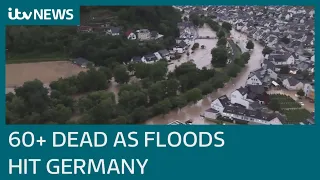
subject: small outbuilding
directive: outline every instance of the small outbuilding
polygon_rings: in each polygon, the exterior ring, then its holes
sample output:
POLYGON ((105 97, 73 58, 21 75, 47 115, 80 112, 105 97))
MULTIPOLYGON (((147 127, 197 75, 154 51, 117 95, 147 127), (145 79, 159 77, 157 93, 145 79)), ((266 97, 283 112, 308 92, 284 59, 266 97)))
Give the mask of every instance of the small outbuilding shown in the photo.
POLYGON ((72 59, 72 63, 77 65, 83 68, 88 68, 91 64, 93 67, 93 63, 89 61, 86 59, 79 57, 81 58, 77 58, 73 60, 72 59))

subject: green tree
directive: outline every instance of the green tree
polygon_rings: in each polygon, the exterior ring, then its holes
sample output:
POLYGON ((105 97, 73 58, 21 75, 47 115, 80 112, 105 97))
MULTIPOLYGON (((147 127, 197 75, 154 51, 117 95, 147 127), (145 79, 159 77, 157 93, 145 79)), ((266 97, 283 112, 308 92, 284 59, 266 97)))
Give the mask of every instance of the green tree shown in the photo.
POLYGON ((237 64, 232 64, 234 63, 230 64, 227 68, 227 72, 228 76, 232 77, 236 77, 241 70, 241 66, 240 68, 237 64))
POLYGON ((184 94, 187 101, 187 102, 191 102, 195 103, 202 98, 202 93, 200 89, 196 88, 192 89, 188 91, 184 94))
POLYGON ((242 67, 246 66, 245 65, 245 62, 244 61, 241 57, 237 57, 236 59, 235 57, 234 63, 242 67))
POLYGON ((119 65, 121 66, 117 66, 114 71, 114 75, 115 81, 121 84, 127 83, 129 81, 130 77, 126 67, 123 65, 119 65))
POLYGON ((245 62, 243 63, 247 64, 250 59, 250 53, 248 52, 244 52, 243 55, 242 53, 240 58, 245 62))
POLYGON ((176 96, 179 89, 179 81, 175 79, 169 79, 164 82, 165 83, 165 87, 166 95, 169 97, 176 96))
POLYGON ((166 114, 171 110, 172 106, 172 105, 169 99, 167 98, 163 100, 154 105, 153 104, 152 110, 154 115, 160 115, 160 114, 164 115, 166 114))
POLYGON ((133 123, 137 124, 140 123, 141 123, 145 121, 149 118, 150 114, 149 110, 146 107, 142 106, 141 107, 135 108, 131 114, 131 119, 132 117, 133 123))
POLYGON ((198 87, 201 91, 203 95, 205 95, 209 94, 213 92, 214 88, 211 83, 207 82, 202 82, 204 83, 201 83, 198 87))
POLYGON ((217 46, 221 46, 225 47, 227 43, 227 39, 224 37, 222 37, 218 40, 217 45, 217 46))
POLYGON ((161 100, 163 100, 166 94, 165 84, 161 82, 157 82, 153 84, 149 87, 148 91, 149 99, 149 100, 151 104, 154 104, 160 101, 161 100))
POLYGON ((272 53, 273 50, 269 47, 265 47, 262 52, 262 53, 264 56, 268 54, 272 53))
POLYGON ((168 70, 167 66, 167 62, 165 61, 159 61, 149 66, 149 68, 150 68, 148 77, 153 80, 155 81, 159 81, 164 79, 165 75, 166 75, 168 70))
POLYGON ((223 22, 222 24, 222 28, 226 29, 229 33, 232 29, 232 25, 231 24, 227 22, 223 22))
POLYGON ((200 45, 198 44, 200 43, 194 43, 191 49, 193 50, 198 49, 200 45))
POLYGON ((111 69, 110 69, 106 67, 99 67, 99 71, 101 71, 106 75, 106 79, 110 80, 112 77, 112 73, 111 69))
POLYGON ((115 115, 115 104, 111 98, 108 99, 104 100, 103 100, 98 104, 92 108, 89 112, 89 114, 92 118, 92 123, 97 124, 106 124, 110 123, 112 119, 115 115))
POLYGON ((301 97, 305 95, 304 91, 301 89, 297 92, 297 95, 301 96, 301 97))
POLYGON ((225 32, 221 30, 217 33, 217 36, 219 39, 223 37, 225 37, 225 32))
POLYGON ((212 56, 212 62, 211 60, 212 65, 218 67, 222 67, 226 66, 226 65, 228 58, 228 53, 226 49, 227 48, 221 47, 216 47, 218 48, 213 48, 211 52, 212 56))
POLYGON ((250 50, 254 49, 254 44, 250 39, 247 43, 246 48, 250 50))
POLYGON ((134 65, 135 75, 138 79, 139 78, 143 79, 148 77, 150 72, 150 65, 148 64, 142 63, 138 63, 134 65))
POLYGON ((48 89, 44 87, 42 82, 38 80, 33 80, 35 81, 29 81, 24 83, 23 86, 19 87, 15 89, 16 96, 22 98, 25 104, 28 108, 29 112, 34 112, 41 113, 45 111, 49 104, 50 100, 48 94, 48 89))
POLYGON ((72 116, 72 112, 71 108, 66 107, 62 104, 59 104, 54 107, 50 108, 44 113, 44 118, 45 116, 46 121, 55 122, 59 124, 65 124, 72 116))
POLYGON ((180 109, 187 105, 188 103, 185 97, 186 96, 180 95, 178 96, 172 97, 170 100, 173 108, 177 108, 180 109))
POLYGON ((290 43, 290 39, 287 37, 283 37, 282 39, 281 37, 281 42, 286 43, 284 44, 289 44, 290 43))

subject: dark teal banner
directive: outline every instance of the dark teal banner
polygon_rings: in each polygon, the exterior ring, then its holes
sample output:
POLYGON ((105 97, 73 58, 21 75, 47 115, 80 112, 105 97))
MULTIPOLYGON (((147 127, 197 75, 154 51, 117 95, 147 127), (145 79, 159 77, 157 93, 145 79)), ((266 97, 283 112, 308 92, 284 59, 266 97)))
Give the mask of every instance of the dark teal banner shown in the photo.
MULTIPOLYGON (((65 179, 72 178, 89 179, 93 178, 124 179, 132 178, 143 179, 153 179, 176 178, 192 179, 201 177, 229 179, 239 178, 244 179, 276 179, 283 177, 294 179, 306 178, 306 171, 308 179, 316 179, 318 173, 317 170, 319 145, 317 141, 318 134, 316 126, 191 126, 76 126, 45 126, 8 126, 4 132, 2 139, 7 138, 3 143, 3 153, 5 157, 2 162, 2 174, 5 179, 38 178, 54 179, 59 178, 65 179), (104 132, 108 138, 108 144, 103 147, 92 148, 85 144, 81 147, 52 147, 53 140, 52 132, 79 132, 69 137, 79 138, 68 145, 80 145, 82 133, 89 132, 94 142, 94 132, 104 132), (183 143, 177 148, 169 147, 168 135, 173 132, 178 132, 182 135, 192 131, 199 137, 200 132, 207 132, 213 135, 213 140, 210 147, 199 147, 199 143, 192 148, 186 147, 183 143), (74 159, 82 159, 87 161, 87 168, 90 159, 97 161, 104 158, 106 169, 105 175, 102 171, 96 172, 91 171, 91 175, 83 175, 79 169, 77 175, 61 175, 62 159, 70 159, 72 167, 66 168, 65 172, 74 172, 74 159), (21 146, 13 149, 9 143, 9 136, 14 130, 21 133, 11 137, 22 137, 22 132, 31 131, 36 139, 42 138, 47 141, 41 146, 36 142, 33 147, 28 148, 21 146), (8 167, 9 159, 14 159, 13 163, 17 164, 19 159, 42 159, 37 164, 36 175, 32 175, 32 162, 28 167, 28 175, 20 175, 17 168, 12 169, 13 175, 8 175, 8 167), (147 164, 144 169, 144 173, 142 176, 136 163, 135 176, 126 170, 124 175, 121 175, 121 159, 127 159, 131 164, 131 159, 148 160, 147 164), (113 147, 116 136, 119 132, 123 133, 127 145, 136 143, 127 138, 130 132, 138 132, 133 137, 137 138, 139 142, 138 147, 124 147, 120 144, 115 148, 113 147), (113 171, 107 174, 107 170, 112 158, 119 161, 120 175, 113 171), (59 166, 60 175, 48 174, 47 163, 50 159, 59 159, 60 162, 55 161, 51 163, 49 170, 56 172, 54 166, 59 166), (155 139, 147 142, 149 147, 145 147, 145 132, 152 132, 159 133, 159 135, 149 135, 155 139), (217 136, 224 140, 224 147, 214 147, 222 143, 214 138, 214 134, 221 131, 225 133, 217 136), (168 147, 156 147, 164 144, 168 147), (266 169, 271 172, 265 173, 266 169), (46 132, 42 131, 45 127, 46 132)), ((176 144, 178 140, 177 136, 171 135, 172 143, 176 144)), ((187 142, 191 144, 194 140, 193 136, 188 135, 187 142)), ((208 136, 204 135, 202 142, 209 142, 208 136)), ((27 144, 31 142, 29 135, 25 135, 27 144)), ((61 136, 57 136, 57 144, 62 142, 61 136)), ((99 142, 103 143, 100 138, 99 142)))

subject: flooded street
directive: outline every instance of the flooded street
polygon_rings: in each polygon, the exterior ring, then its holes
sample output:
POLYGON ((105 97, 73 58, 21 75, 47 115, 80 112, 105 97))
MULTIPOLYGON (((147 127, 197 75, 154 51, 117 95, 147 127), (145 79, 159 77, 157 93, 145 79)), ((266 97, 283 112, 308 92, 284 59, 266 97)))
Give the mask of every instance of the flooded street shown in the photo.
MULTIPOLYGON (((218 40, 216 39, 197 39, 193 42, 195 43, 199 43, 199 49, 195 50, 194 53, 191 53, 191 48, 193 44, 190 46, 189 50, 190 54, 188 58, 185 52, 179 60, 173 60, 171 64, 167 67, 169 71, 173 71, 175 68, 175 66, 179 66, 183 63, 187 62, 191 60, 194 60, 194 62, 197 66, 197 68, 201 69, 204 67, 211 67, 211 50, 215 47, 218 40), (205 48, 206 49, 201 49, 202 44, 203 46, 204 44, 205 48)), ((199 28, 198 31, 199 36, 205 36, 216 37, 216 33, 209 28, 208 25, 205 24, 203 28, 199 28)))
MULTIPOLYGON (((192 119, 194 124, 214 124, 211 122, 206 120, 200 116, 205 110, 210 108, 211 101, 223 95, 230 96, 231 92, 240 87, 245 85, 246 80, 250 72, 253 70, 260 68, 261 61, 264 59, 262 53, 263 47, 259 44, 254 41, 254 50, 252 50, 251 57, 247 65, 239 75, 235 78, 225 85, 225 87, 209 95, 205 98, 201 100, 197 103, 193 105, 186 106, 180 110, 175 110, 171 112, 164 116, 157 116, 147 121, 146 124, 167 124, 176 120, 179 120, 183 122, 192 119)), ((194 63, 196 63, 198 67, 203 67, 209 65, 211 60, 211 54, 210 52, 213 47, 215 47, 217 40, 209 39, 199 39, 195 41, 201 45, 203 44, 208 47, 204 50, 200 49, 195 52, 193 56, 190 55, 189 59, 194 59, 194 63)), ((235 42, 239 41, 239 45, 242 50, 246 50, 246 36, 238 32, 233 30, 231 31, 231 35, 235 42)), ((199 36, 211 36, 216 34, 209 27, 205 26, 204 28, 199 29, 199 36)))

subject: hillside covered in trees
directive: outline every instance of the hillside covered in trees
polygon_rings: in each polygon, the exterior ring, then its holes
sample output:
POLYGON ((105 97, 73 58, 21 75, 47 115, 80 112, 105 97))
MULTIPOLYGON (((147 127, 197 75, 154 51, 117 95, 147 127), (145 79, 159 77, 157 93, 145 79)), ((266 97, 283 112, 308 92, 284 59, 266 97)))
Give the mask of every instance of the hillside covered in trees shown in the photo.
POLYGON ((175 43, 174 38, 179 35, 177 24, 181 19, 180 13, 171 6, 131 7, 122 6, 120 7, 89 7, 85 6, 81 8, 81 16, 89 23, 94 20, 104 18, 110 21, 110 25, 120 27, 123 33, 118 36, 109 36, 96 33, 77 33, 77 27, 71 26, 8 26, 6 30, 7 63, 33 61, 32 59, 53 58, 68 58, 81 57, 86 58, 98 65, 109 65, 115 62, 121 63, 129 61, 134 56, 139 56, 162 49, 175 43), (125 38, 124 33, 130 29, 139 29, 146 28, 150 30, 155 30, 164 35, 164 39, 159 42, 150 42, 141 44, 137 41, 130 41, 125 38))

